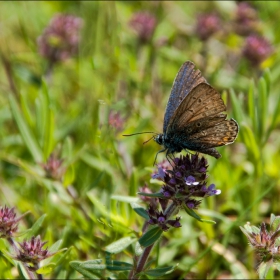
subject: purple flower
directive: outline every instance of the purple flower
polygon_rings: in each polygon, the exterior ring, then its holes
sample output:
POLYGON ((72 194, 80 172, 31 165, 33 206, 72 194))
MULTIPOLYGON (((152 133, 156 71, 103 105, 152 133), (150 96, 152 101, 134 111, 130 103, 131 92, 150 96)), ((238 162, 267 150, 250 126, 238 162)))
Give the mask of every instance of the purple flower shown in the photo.
POLYGON ((16 214, 14 210, 16 208, 9 208, 6 206, 4 207, 0 207, 0 238, 8 238, 12 237, 15 232, 16 232, 18 228, 18 224, 22 217, 26 215, 28 212, 17 218, 16 219, 16 214))
POLYGON ((269 41, 262 37, 255 35, 251 35, 246 38, 246 42, 244 47, 243 50, 243 55, 246 59, 250 61, 253 66, 257 66, 266 59, 272 54, 272 47, 269 41))
POLYGON ((78 50, 78 45, 80 41, 80 30, 82 26, 82 19, 71 15, 56 14, 51 20, 49 25, 45 29, 42 35, 38 37, 37 44, 38 42, 39 53, 53 64, 57 62, 66 60, 76 54, 78 50))
POLYGON ((62 166, 63 160, 58 158, 57 155, 56 155, 52 153, 49 157, 46 163, 42 164, 41 165, 45 171, 46 175, 47 178, 51 178, 56 180, 60 180, 62 177, 65 171, 65 168, 62 166))
POLYGON ((53 255, 46 249, 42 249, 42 247, 48 242, 42 242, 40 236, 35 237, 33 236, 30 241, 25 241, 21 243, 19 243, 20 247, 16 256, 15 255, 15 259, 24 263, 28 264, 28 268, 32 271, 36 271, 39 267, 39 263, 43 260, 53 255))
POLYGON ((200 183, 198 182, 196 182, 194 177, 192 176, 188 176, 185 181, 187 185, 196 185, 200 183))
POLYGON ((207 40, 208 39, 214 34, 221 29, 221 25, 220 18, 215 14, 202 14, 204 15, 199 15, 197 18, 196 29, 196 33, 199 38, 203 41, 207 40))
POLYGON ((166 174, 165 169, 161 168, 163 167, 158 167, 158 173, 156 173, 152 174, 152 178, 155 179, 165 180, 164 179, 164 178, 166 174))
POLYGON ((124 120, 121 116, 119 112, 115 112, 111 111, 109 114, 109 120, 108 122, 110 127, 111 127, 117 131, 118 132, 123 130, 124 122, 124 120))
POLYGON ((164 211, 160 211, 154 207, 150 205, 147 212, 148 212, 149 218, 150 216, 149 224, 154 225, 158 224, 157 225, 164 231, 167 231, 170 227, 168 226, 175 227, 179 227, 181 226, 179 222, 180 218, 176 218, 176 220, 172 220, 167 218, 167 214, 166 216, 163 212, 164 211))
POLYGON ((209 196, 218 195, 221 193, 221 190, 219 190, 215 189, 215 185, 213 184, 212 184, 208 187, 207 191, 207 195, 209 196))
POLYGON ((268 264, 268 268, 274 263, 279 265, 280 255, 280 216, 276 216, 271 214, 269 230, 267 228, 266 224, 262 223, 260 227, 251 226, 249 222, 243 227, 239 227, 248 239, 249 243, 260 257, 262 263, 268 264))
POLYGON ((175 158, 173 162, 173 170, 169 170, 168 172, 164 172, 159 167, 159 173, 163 172, 162 176, 157 176, 156 178, 164 182, 164 186, 162 187, 161 192, 165 198, 161 199, 172 200, 180 206, 183 202, 189 208, 196 209, 201 202, 201 199, 211 196, 220 194, 222 192, 220 190, 216 190, 214 184, 212 184, 207 188, 205 180, 207 177, 206 173, 208 165, 206 159, 203 157, 199 158, 198 154, 192 155, 187 154, 186 156, 180 156, 180 158, 175 158))
POLYGON ((178 228, 182 226, 180 222, 178 221, 180 221, 180 217, 176 217, 176 219, 174 220, 169 220, 168 219, 167 224, 175 228, 178 228))
POLYGON ((237 9, 234 22, 234 25, 236 33, 242 36, 246 36, 256 31, 258 23, 258 18, 256 10, 248 3, 244 2, 240 3, 239 2, 237 9))
POLYGON ((155 29, 156 25, 156 18, 151 14, 147 12, 138 12, 133 15, 129 23, 136 33, 140 41, 140 42, 145 43, 149 41, 151 39, 155 29))

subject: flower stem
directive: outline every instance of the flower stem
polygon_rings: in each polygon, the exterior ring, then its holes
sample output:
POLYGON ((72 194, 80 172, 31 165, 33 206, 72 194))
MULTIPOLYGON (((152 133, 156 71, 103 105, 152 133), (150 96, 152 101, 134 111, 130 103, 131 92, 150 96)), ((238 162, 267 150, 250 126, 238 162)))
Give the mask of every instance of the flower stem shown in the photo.
MULTIPOLYGON (((136 269, 131 271, 129 277, 129 279, 137 280, 138 278, 138 276, 134 276, 137 274, 143 271, 144 267, 153 248, 155 243, 145 248, 137 263, 136 269)), ((167 219, 173 215, 177 212, 180 206, 174 202, 172 202, 167 209, 166 209, 164 214, 166 215, 167 219)), ((145 223, 143 227, 143 233, 144 231, 145 233, 148 228, 146 222, 145 223)))
POLYGON ((138 276, 134 276, 139 273, 143 270, 143 269, 146 263, 150 253, 154 245, 154 244, 151 245, 145 248, 140 258, 139 259, 136 269, 132 274, 129 279, 137 280, 138 278, 138 276))

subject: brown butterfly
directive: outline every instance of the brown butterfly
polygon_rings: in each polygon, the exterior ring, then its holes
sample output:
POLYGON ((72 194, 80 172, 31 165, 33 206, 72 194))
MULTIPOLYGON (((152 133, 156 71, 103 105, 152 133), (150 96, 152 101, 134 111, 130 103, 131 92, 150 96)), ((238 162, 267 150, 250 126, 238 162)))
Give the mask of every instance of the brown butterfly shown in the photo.
POLYGON ((210 155, 216 158, 221 158, 220 153, 214 148, 233 143, 237 137, 239 128, 237 123, 234 119, 226 120, 227 115, 223 113, 227 110, 219 92, 209 85, 199 70, 195 70, 195 65, 191 62, 187 61, 181 67, 175 79, 167 105, 165 113, 162 134, 157 134, 153 139, 165 148, 161 150, 156 154, 166 151, 167 156, 186 149, 210 155))

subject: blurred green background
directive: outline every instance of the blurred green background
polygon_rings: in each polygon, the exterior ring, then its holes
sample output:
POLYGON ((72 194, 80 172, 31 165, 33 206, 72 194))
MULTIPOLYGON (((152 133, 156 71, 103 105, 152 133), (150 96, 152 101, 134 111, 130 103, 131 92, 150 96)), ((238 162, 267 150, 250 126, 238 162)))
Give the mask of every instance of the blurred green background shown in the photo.
MULTIPOLYGON (((240 132, 235 144, 217 149, 223 156, 218 160, 206 156, 209 163, 209 183, 214 183, 222 192, 219 196, 206 199, 198 210, 199 215, 216 221, 215 225, 200 223, 182 211, 182 228, 171 230, 164 234, 159 247, 151 253, 159 266, 179 265, 166 279, 218 279, 255 278, 258 261, 239 228, 249 221, 255 225, 268 220, 271 213, 279 215, 280 109, 280 63, 279 46, 280 40, 279 17, 280 2, 274 1, 259 1, 249 2, 254 13, 247 16, 254 22, 245 35, 239 33, 237 17, 238 1, 194 1, 190 2, 158 1, 93 1, 24 1, 20 2, 0 2, 0 50, 1 54, 0 81, 0 138, 0 188, 1 206, 15 207, 18 215, 30 210, 30 214, 21 221, 19 231, 26 231, 43 215, 47 215, 37 232, 49 246, 62 238, 61 248, 69 248, 68 252, 44 278, 77 278, 82 276, 69 266, 71 260, 88 260, 105 257, 104 247, 125 236, 140 237, 143 219, 136 214, 123 196, 129 196, 141 203, 136 193, 146 182, 153 191, 158 191, 160 186, 151 180, 154 157, 160 147, 152 141, 144 145, 150 134, 127 137, 121 135, 145 131, 161 132, 165 108, 173 81, 181 65, 188 60, 193 61, 210 84, 220 92, 228 107, 228 116, 237 120, 240 126, 240 132), (56 13, 73 15, 82 19, 83 23, 78 53, 66 60, 55 62, 51 68, 48 59, 39 54, 37 40, 56 13), (252 33, 265 38, 271 47, 268 55, 258 63, 243 55, 247 38, 252 33), (200 38, 197 23, 199 15, 213 13, 219 19, 216 30, 206 39, 200 38), (136 13, 145 12, 154 19, 150 26, 144 26, 141 30, 132 23, 136 13), (58 164, 58 176, 46 173, 46 164, 52 152, 64 162, 58 164)), ((1 254, 0 263, 0 278, 20 278, 12 260, 1 254)), ((116 255, 114 259, 131 262, 135 250, 131 244, 124 252, 116 255)), ((261 45, 251 45, 249 52, 258 52, 261 45)), ((1 251, 9 250, 5 240, 1 240, 1 251)), ((164 160, 165 154, 159 154, 157 161, 164 160)), ((23 240, 25 236, 19 235, 18 240, 23 240)))

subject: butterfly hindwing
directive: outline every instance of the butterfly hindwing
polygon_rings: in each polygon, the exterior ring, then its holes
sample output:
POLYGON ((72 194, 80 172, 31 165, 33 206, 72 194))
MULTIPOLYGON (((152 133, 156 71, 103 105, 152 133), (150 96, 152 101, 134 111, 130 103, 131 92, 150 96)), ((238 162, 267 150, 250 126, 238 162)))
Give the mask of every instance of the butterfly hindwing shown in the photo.
MULTIPOLYGON (((238 125, 236 121, 232 119, 228 120, 224 120, 219 123, 215 124, 214 126, 210 126, 205 129, 201 129, 199 132, 188 135, 188 141, 196 143, 197 142, 203 146, 205 146, 205 145, 210 148, 226 145, 230 144, 234 142, 237 136, 239 130, 238 125)), ((203 120, 202 122, 201 120, 202 124, 203 126, 203 120)))

